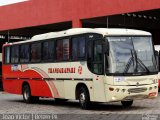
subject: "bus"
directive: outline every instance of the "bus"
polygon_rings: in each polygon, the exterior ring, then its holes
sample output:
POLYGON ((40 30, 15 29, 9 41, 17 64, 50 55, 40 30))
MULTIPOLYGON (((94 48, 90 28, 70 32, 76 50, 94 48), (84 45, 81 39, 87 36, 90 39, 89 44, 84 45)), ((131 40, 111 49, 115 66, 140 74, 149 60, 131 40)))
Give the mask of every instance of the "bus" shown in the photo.
POLYGON ((160 45, 154 45, 156 52, 157 50, 158 56, 158 60, 157 58, 158 64, 158 72, 159 70, 158 77, 158 87, 160 92, 160 64, 159 66, 160 62, 160 45))
POLYGON ((38 101, 40 97, 53 98, 57 101, 74 100, 79 100, 80 106, 83 109, 89 109, 92 102, 121 102, 122 106, 129 107, 132 105, 134 100, 143 99, 156 98, 158 94, 158 78, 157 76, 158 72, 154 49, 152 41, 152 37, 150 33, 144 31, 131 29, 107 28, 97 28, 93 29, 89 28, 74 28, 63 31, 47 33, 33 36, 30 40, 12 43, 6 43, 3 47, 3 61, 2 65, 3 69, 2 77, 4 90, 9 93, 18 94, 23 95, 24 102, 29 103, 38 101))

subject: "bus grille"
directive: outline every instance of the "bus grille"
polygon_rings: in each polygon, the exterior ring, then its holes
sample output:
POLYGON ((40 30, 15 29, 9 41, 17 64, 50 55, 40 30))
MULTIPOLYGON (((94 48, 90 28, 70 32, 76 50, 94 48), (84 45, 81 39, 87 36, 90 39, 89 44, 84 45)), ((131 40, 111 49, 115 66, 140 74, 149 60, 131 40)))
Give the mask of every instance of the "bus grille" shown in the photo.
POLYGON ((144 92, 148 89, 144 87, 142 88, 134 88, 128 89, 128 92, 131 93, 137 93, 144 92))

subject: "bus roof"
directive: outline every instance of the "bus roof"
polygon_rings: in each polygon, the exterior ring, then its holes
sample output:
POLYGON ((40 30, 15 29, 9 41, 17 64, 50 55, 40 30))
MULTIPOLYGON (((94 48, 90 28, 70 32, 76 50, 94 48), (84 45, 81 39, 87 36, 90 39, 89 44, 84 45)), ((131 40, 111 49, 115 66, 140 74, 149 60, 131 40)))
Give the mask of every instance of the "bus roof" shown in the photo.
POLYGON ((147 32, 139 30, 119 28, 94 28, 96 29, 88 28, 71 28, 73 29, 69 29, 64 31, 55 32, 51 32, 43 34, 33 36, 30 40, 23 41, 19 42, 15 42, 14 44, 24 43, 36 41, 41 40, 55 38, 68 36, 81 34, 88 33, 96 33, 104 35, 152 35, 148 32, 147 32))

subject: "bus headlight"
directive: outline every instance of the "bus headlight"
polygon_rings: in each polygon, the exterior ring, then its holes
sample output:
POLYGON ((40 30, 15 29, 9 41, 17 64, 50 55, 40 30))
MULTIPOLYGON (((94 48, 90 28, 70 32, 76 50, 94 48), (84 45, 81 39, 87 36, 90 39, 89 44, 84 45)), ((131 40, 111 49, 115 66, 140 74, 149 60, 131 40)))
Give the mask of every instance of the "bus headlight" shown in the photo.
POLYGON ((114 88, 110 87, 109 88, 110 91, 114 91, 114 88))
POLYGON ((116 88, 116 90, 118 93, 120 89, 118 88, 116 88))
POLYGON ((122 89, 122 92, 125 92, 126 90, 127 89, 122 89))
POLYGON ((157 86, 154 86, 155 89, 157 89, 157 86))

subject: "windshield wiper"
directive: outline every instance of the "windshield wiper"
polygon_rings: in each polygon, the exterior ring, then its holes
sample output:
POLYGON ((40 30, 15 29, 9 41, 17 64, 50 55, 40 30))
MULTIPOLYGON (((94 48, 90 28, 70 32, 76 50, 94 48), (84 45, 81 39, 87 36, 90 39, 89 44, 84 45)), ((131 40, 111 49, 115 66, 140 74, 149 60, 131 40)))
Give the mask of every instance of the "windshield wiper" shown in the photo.
POLYGON ((137 73, 138 71, 138 65, 144 70, 149 73, 150 71, 149 70, 145 65, 137 56, 137 54, 135 50, 131 50, 131 55, 132 55, 127 64, 124 70, 124 73, 127 73, 130 67, 132 62, 133 62, 134 73, 137 73))
POLYGON ((135 69, 137 69, 137 65, 136 58, 135 54, 133 54, 133 50, 129 50, 131 51, 131 56, 127 63, 123 73, 127 73, 133 61, 134 71, 134 72, 138 70, 135 69))
POLYGON ((142 61, 138 58, 137 59, 137 60, 141 67, 143 67, 149 74, 150 71, 149 70, 142 61))
POLYGON ((149 70, 145 65, 137 56, 137 53, 134 49, 134 55, 136 56, 136 60, 140 67, 146 70, 146 72, 150 73, 148 72, 151 72, 149 70))

